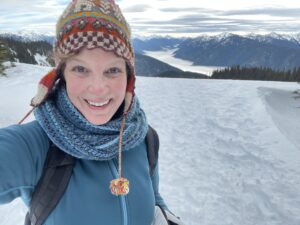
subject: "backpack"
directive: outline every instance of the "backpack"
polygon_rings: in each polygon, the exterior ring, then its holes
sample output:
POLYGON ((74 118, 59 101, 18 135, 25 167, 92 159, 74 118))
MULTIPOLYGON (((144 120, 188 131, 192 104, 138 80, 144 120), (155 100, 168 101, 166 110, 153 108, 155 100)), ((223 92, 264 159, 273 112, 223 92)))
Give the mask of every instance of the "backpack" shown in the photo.
MULTIPOLYGON (((45 220, 56 206, 63 195, 68 185, 70 179, 72 175, 72 171, 76 161, 76 158, 62 151, 56 146, 53 144, 51 144, 46 157, 42 174, 32 195, 29 212, 26 215, 25 221, 25 225, 42 225, 45 220)), ((147 154, 149 166, 149 170, 150 176, 152 176, 158 159, 159 141, 158 135, 156 131, 150 126, 148 126, 148 131, 146 136, 147 154)))

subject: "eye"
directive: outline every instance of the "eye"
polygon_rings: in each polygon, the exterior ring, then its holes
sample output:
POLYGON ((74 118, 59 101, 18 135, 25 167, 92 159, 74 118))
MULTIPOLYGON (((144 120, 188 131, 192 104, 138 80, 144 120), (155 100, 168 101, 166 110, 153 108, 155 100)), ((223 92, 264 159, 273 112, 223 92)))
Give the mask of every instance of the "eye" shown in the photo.
POLYGON ((109 68, 109 69, 105 71, 105 74, 115 76, 113 75, 117 75, 123 72, 122 71, 120 68, 116 67, 111 67, 113 68, 109 68))
POLYGON ((89 71, 83 66, 76 66, 72 68, 72 72, 73 71, 77 73, 86 73, 89 71))

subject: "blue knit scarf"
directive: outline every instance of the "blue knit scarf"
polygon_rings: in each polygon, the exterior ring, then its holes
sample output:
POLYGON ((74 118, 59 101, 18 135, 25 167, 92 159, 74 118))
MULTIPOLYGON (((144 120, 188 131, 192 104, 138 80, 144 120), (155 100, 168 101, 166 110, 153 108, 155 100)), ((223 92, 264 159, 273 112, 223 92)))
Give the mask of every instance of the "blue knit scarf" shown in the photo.
MULTIPOLYGON (((74 106, 69 99, 64 86, 60 86, 54 98, 50 98, 46 102, 35 109, 34 113, 35 117, 53 143, 62 150, 71 155, 78 158, 93 160, 100 160, 100 161, 112 159, 118 155, 118 148, 120 131, 122 116, 115 118, 103 125, 94 125, 88 121, 74 106)), ((126 122, 123 137, 122 151, 126 151, 135 147, 145 139, 148 127, 146 117, 144 112, 140 107, 137 97, 134 97, 131 108, 126 117, 126 122)))

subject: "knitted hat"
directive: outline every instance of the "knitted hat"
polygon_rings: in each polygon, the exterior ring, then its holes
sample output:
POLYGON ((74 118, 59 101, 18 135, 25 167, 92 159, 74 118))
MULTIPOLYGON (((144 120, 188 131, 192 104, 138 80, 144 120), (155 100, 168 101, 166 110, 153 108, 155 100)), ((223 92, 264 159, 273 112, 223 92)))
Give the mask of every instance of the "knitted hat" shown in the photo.
MULTIPOLYGON (((134 52, 131 43, 131 33, 130 28, 117 4, 112 0, 73 0, 67 7, 57 22, 56 31, 56 39, 54 48, 54 52, 61 56, 70 56, 76 54, 84 47, 91 49, 99 47, 106 51, 114 52, 117 56, 122 57, 125 61, 129 69, 125 101, 125 114, 130 108, 130 107, 134 93, 135 77, 134 68, 134 52)), ((52 89, 58 77, 55 69, 43 77, 39 84, 37 95, 32 99, 31 104, 34 107, 38 106, 45 100, 52 89)), ((60 65, 60 61, 58 63, 57 69, 60 65)))

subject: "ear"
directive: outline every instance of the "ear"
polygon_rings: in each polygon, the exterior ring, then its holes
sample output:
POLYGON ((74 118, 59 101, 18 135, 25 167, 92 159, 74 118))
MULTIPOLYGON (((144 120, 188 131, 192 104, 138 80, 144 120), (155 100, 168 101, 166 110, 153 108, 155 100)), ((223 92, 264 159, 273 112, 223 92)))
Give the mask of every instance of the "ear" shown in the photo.
POLYGON ((31 101, 31 106, 35 107, 39 105, 46 99, 53 87, 55 83, 55 82, 58 78, 56 69, 53 69, 44 76, 40 81, 38 85, 38 89, 37 93, 33 99, 31 101))

